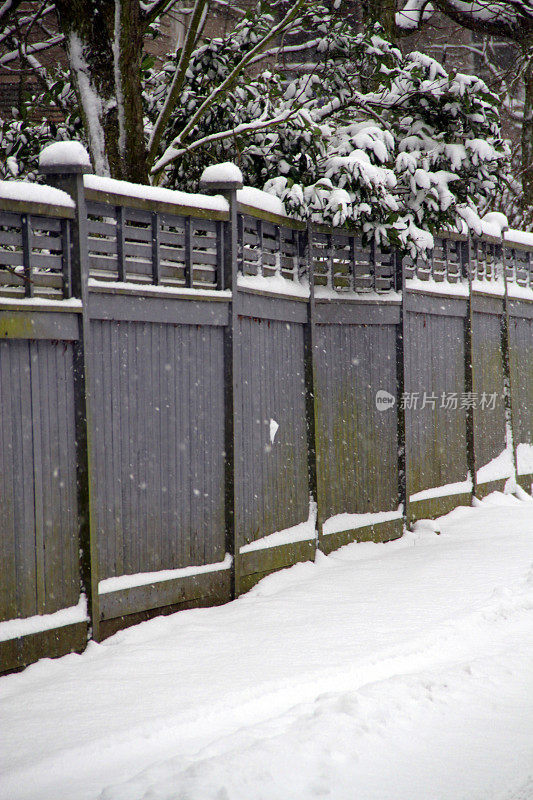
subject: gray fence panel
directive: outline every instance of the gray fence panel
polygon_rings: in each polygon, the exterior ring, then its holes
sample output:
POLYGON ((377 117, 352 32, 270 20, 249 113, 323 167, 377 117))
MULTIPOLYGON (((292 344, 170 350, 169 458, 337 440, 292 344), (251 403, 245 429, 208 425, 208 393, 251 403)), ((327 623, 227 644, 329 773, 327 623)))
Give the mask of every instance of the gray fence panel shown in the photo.
POLYGON ((241 357, 241 381, 235 402, 237 409, 235 424, 240 426, 240 435, 244 449, 243 458, 236 458, 236 486, 237 490, 236 525, 242 536, 241 545, 290 527, 307 519, 309 502, 304 377, 304 332, 301 324, 240 316, 238 338, 241 357), (279 426, 273 444, 270 438, 270 419, 275 420, 279 426))
MULTIPOLYGON (((44 614, 77 604, 79 596, 79 554, 74 417, 74 391, 72 345, 59 341, 30 342, 32 389, 35 504, 36 510, 36 542, 42 542, 42 558, 44 592, 44 614)), ((41 558, 38 546, 37 559, 41 558)))
POLYGON ((472 317, 472 366, 473 390, 476 402, 473 411, 474 435, 474 453, 476 470, 487 464, 504 450, 506 445, 506 429, 504 387, 504 367, 502 347, 501 317, 496 314, 474 313, 472 317), (494 409, 491 403, 491 395, 496 395, 494 409), (482 400, 485 393, 486 401, 482 400))
POLYGON ((2 580, 0 584, 1 620, 38 614, 36 585, 35 520, 33 470, 31 388, 29 345, 27 340, 0 341, 1 460, 2 535, 0 539, 2 571, 2 580))
POLYGON ((533 444, 533 319, 523 318, 512 316, 509 321, 509 348, 512 392, 513 398, 513 416, 515 444, 526 443, 533 444))
POLYGON ((92 390, 91 407, 95 439, 93 486, 96 493, 97 525, 99 544, 100 578, 217 562, 225 557, 224 509, 224 436, 222 327, 133 322, 117 322, 92 320, 92 390))
POLYGON ((407 475, 407 491, 409 495, 431 488, 465 480, 467 473, 466 428, 466 409, 462 407, 462 395, 465 391, 465 320, 460 317, 406 312, 406 323, 408 346, 405 358, 406 368, 405 391, 407 400, 405 412, 406 446, 408 464, 407 475), (457 398, 457 409, 441 407, 443 394, 447 399, 453 392, 457 398), (409 407, 410 397, 416 397, 416 407, 409 407))
POLYGON ((0 395, 2 422, 0 428, 2 523, 1 547, 3 568, 6 572, 1 584, 1 619, 25 617, 40 613, 51 613, 79 602, 78 531, 72 366, 72 347, 70 343, 55 341, 12 340, 0 342, 0 395))
POLYGON ((396 509, 398 502, 398 471, 397 416, 395 408, 379 412, 374 399, 379 388, 396 396, 396 330, 394 325, 334 325, 316 326, 315 375, 317 458, 317 477, 322 519, 344 512, 355 513, 373 512, 396 509))

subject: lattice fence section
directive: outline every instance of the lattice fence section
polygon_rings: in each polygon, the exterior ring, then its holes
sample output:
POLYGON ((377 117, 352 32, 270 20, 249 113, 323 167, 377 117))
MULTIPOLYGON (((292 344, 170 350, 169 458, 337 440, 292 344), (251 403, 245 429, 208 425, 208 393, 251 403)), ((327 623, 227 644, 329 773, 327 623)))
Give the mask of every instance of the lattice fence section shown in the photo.
POLYGON ((301 255, 301 232, 296 230, 245 215, 240 215, 238 219, 239 271, 248 276, 256 276, 271 277, 278 274, 289 280, 295 281, 300 278, 305 268, 301 255))
POLYGON ((438 283, 447 282, 454 284, 461 282, 462 278, 461 253, 461 241, 438 237, 434 237, 434 249, 424 257, 420 256, 416 260, 409 256, 403 258, 403 267, 406 279, 417 278, 423 281, 433 280, 438 283))
POLYGON ((531 251, 515 247, 504 246, 504 263, 506 280, 521 286, 533 288, 533 254, 531 251))
POLYGON ((14 297, 39 297, 49 299, 60 299, 71 296, 70 283, 70 221, 66 219, 57 219, 39 215, 5 212, 0 212, 0 290, 2 295, 14 297))
POLYGON ((221 288, 223 249, 223 222, 187 217, 95 202, 90 202, 87 207, 88 213, 88 244, 90 277, 102 280, 125 281, 134 283, 203 288, 221 288))
POLYGON ((472 238, 470 245, 470 256, 469 263, 471 276, 473 280, 486 281, 492 282, 502 278, 503 274, 502 255, 502 248, 499 244, 488 241, 472 238))
POLYGON ((361 238, 348 234, 313 232, 313 263, 315 286, 325 287, 341 294, 348 292, 387 292, 395 289, 395 258, 392 251, 380 250, 371 246, 363 246, 361 238))

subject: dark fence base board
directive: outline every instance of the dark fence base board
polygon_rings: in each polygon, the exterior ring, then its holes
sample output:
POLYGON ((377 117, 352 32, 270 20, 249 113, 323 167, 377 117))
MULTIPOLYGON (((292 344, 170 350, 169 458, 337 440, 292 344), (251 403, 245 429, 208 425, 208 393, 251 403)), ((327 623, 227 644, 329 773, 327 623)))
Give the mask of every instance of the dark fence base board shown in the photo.
POLYGON ((157 609, 161 613, 161 609, 206 598, 211 604, 215 605, 229 601, 231 597, 231 573, 228 569, 170 580, 157 582, 100 595, 100 612, 102 621, 120 619, 136 614, 157 609))
POLYGON ((446 514, 461 505, 471 506, 472 494, 469 492, 425 499, 408 503, 407 518, 409 525, 418 520, 425 519, 433 519, 446 514))
POLYGON ((320 537, 320 550, 326 555, 348 544, 355 542, 366 542, 370 541, 378 543, 384 543, 401 537, 403 532, 403 520, 400 518, 354 529, 339 532, 320 537))
POLYGON ((239 585, 241 594, 249 590, 264 577, 276 571, 286 568, 303 561, 315 560, 315 540, 309 540, 294 543, 242 553, 240 557, 241 571, 239 585))
POLYGON ((182 611, 193 609, 214 607, 225 604, 230 598, 225 596, 217 597, 211 594, 210 596, 200 597, 191 600, 162 607, 155 608, 102 621, 99 630, 101 642, 119 631, 152 619, 158 616, 167 616, 182 611))
POLYGON ((477 484, 476 489, 475 495, 478 499, 482 499, 487 496, 494 491, 503 492, 505 485, 507 482, 508 478, 496 479, 498 480, 489 481, 485 483, 477 484))
POLYGON ((517 482, 528 494, 532 494, 533 478, 533 474, 527 474, 523 475, 517 475, 517 482))
POLYGON ((81 653, 87 645, 87 633, 88 629, 86 621, 32 634, 15 639, 0 642, 0 675, 20 669, 43 658, 57 658, 72 652, 81 653))

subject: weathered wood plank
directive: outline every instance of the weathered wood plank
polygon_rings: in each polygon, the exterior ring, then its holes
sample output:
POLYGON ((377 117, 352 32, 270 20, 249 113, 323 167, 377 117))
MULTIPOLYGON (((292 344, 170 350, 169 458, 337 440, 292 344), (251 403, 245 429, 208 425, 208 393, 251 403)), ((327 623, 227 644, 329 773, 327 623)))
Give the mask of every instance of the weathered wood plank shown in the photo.
POLYGON ((166 580, 100 595, 101 619, 106 620, 155 608, 161 608, 183 602, 211 596, 219 596, 223 594, 229 601, 230 597, 231 574, 229 569, 225 569, 176 579, 166 580))
POLYGON ((97 291, 96 287, 91 290, 89 301, 89 314, 92 319, 140 322, 167 323, 186 325, 205 325, 222 326, 227 325, 228 317, 228 299, 224 302, 213 302, 209 300, 190 298, 167 298, 163 295, 159 297, 106 293, 97 291))
POLYGON ((75 624, 49 630, 12 640, 0 642, 0 674, 15 670, 33 663, 42 658, 57 658, 72 652, 82 653, 87 644, 87 622, 81 622, 75 624))
POLYGON ((78 322, 75 314, 72 315, 55 311, 51 312, 33 311, 9 311, 0 309, 0 339, 49 339, 72 341, 79 339, 78 322))

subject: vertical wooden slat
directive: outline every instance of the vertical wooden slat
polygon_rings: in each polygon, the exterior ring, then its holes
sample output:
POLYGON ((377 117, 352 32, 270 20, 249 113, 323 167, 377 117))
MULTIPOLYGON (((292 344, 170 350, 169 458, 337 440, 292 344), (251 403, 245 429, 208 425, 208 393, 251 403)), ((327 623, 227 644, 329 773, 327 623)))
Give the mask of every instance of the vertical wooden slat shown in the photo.
MULTIPOLYGON (((17 593, 16 542, 17 529, 15 522, 16 511, 15 506, 15 485, 16 475, 14 467, 16 452, 20 449, 16 440, 13 419, 13 379, 11 365, 12 341, 0 341, 0 407, 3 411, 0 415, 0 496, 2 500, 2 508, 0 546, 0 562, 2 566, 2 580, 0 584, 0 622, 17 617, 17 593)), ((30 576, 25 576, 24 580, 29 583, 30 576)))
POLYGON ((32 275, 32 244, 31 240, 32 236, 31 219, 30 215, 26 214, 21 214, 21 221, 22 254, 23 258, 25 297, 32 297, 34 294, 34 285, 32 275))
POLYGON ((125 281, 125 254, 124 250, 125 236, 125 227, 124 206, 115 206, 116 230, 116 241, 117 263, 117 280, 121 282, 125 281))
POLYGON ((192 248, 191 218, 188 216, 184 218, 184 266, 185 286, 192 289, 193 283, 192 248))
POLYGON ((150 456, 149 461, 148 490, 148 499, 150 514, 151 541, 150 545, 153 550, 152 562, 155 569, 161 569, 163 565, 162 560, 161 485, 158 474, 161 461, 161 408, 162 400, 160 392, 159 377, 161 371, 160 360, 162 345, 162 325, 156 323, 151 325, 151 345, 150 358, 151 374, 150 378, 151 396, 150 456))
POLYGON ((48 382, 42 387, 48 392, 46 417, 48 433, 49 469, 47 477, 48 492, 45 498, 45 570, 46 608, 47 612, 55 612, 66 606, 76 604, 78 597, 69 596, 67 589, 69 581, 68 573, 72 566, 69 560, 69 555, 71 551, 69 539, 76 532, 68 529, 67 499, 64 490, 64 480, 65 472, 64 459, 68 390, 62 376, 64 362, 67 348, 63 345, 54 342, 50 343, 41 343, 39 358, 41 362, 46 359, 48 366, 48 382))
POLYGON ((160 285, 160 275, 161 271, 160 266, 160 215, 156 212, 151 212, 151 253, 152 275, 152 281, 154 285, 160 285))
POLYGON ((138 561, 139 538, 136 534, 139 527, 138 519, 139 515, 139 492, 137 487, 139 482, 140 468, 140 460, 138 432, 138 419, 139 413, 143 413, 143 409, 139 410, 139 373, 137 364, 139 356, 143 356, 138 350, 138 340, 137 335, 138 323, 132 322, 128 325, 127 349, 127 382, 125 386, 128 396, 128 440, 127 461, 124 465, 127 470, 129 505, 129 527, 128 534, 124 539, 124 569, 128 572, 134 572, 138 561))
POLYGON ((226 287, 224 279, 224 235, 225 227, 223 222, 219 220, 216 223, 216 288, 223 291, 226 287))
POLYGON ((45 439, 43 448, 42 435, 43 429, 42 420, 46 407, 46 397, 41 404, 39 371, 44 372, 44 383, 47 383, 46 362, 39 358, 38 343, 28 343, 30 355, 30 372, 32 427, 33 459, 33 475, 35 514, 35 549, 36 571, 36 592, 38 613, 45 614, 45 568, 44 559, 45 537, 45 521, 43 472, 49 471, 49 440, 46 436, 46 424, 45 428, 45 439))
POLYGON ((355 292, 357 283, 356 266, 356 236, 350 236, 349 239, 350 264, 349 277, 349 287, 351 292, 355 292))
POLYGON ((263 226, 263 222, 261 219, 257 219, 256 222, 257 245, 258 247, 258 261, 257 274, 262 277, 264 273, 264 245, 263 226))
POLYGON ((61 374, 60 392, 63 396, 62 406, 58 413, 59 438, 61 445, 61 462, 59 478, 62 508, 62 521, 65 558, 68 562, 68 568, 64 572, 64 601, 67 606, 75 605, 79 597, 80 575, 78 531, 78 513, 77 500, 74 414, 74 387, 72 379, 73 369, 73 358, 72 345, 66 347, 57 347, 56 354, 61 374))
POLYGON ((374 291, 376 291, 377 260, 376 253, 376 244, 374 239, 372 239, 369 246, 369 272, 371 280, 370 284, 370 288, 374 291))
POLYGON ((62 265, 63 297, 67 299, 73 297, 72 278, 71 241, 71 224, 70 220, 65 219, 61 221, 61 231, 62 253, 61 251, 62 265))
MULTIPOLYGON (((235 256, 236 260, 236 270, 244 274, 244 215, 238 213, 236 223, 236 252, 235 256)), ((230 288, 230 284, 226 283, 226 288, 230 288)), ((230 220, 230 224, 233 228, 235 227, 230 220)), ((227 234, 230 229, 226 228, 227 234)), ((226 246, 227 248, 227 241, 226 246)))
POLYGON ((16 553, 19 582, 17 588, 18 602, 18 616, 29 616, 41 612, 36 597, 42 597, 41 589, 37 594, 37 579, 35 541, 35 505, 34 464, 32 424, 31 379, 31 353, 28 341, 11 342, 15 349, 15 357, 11 363, 14 380, 14 394, 13 398, 15 413, 13 420, 15 431, 15 440, 18 445, 14 461, 16 480, 16 553))

